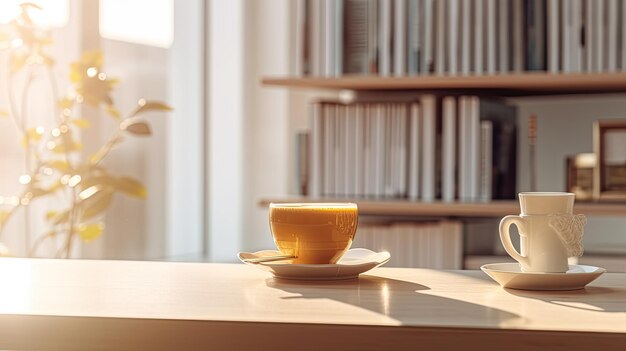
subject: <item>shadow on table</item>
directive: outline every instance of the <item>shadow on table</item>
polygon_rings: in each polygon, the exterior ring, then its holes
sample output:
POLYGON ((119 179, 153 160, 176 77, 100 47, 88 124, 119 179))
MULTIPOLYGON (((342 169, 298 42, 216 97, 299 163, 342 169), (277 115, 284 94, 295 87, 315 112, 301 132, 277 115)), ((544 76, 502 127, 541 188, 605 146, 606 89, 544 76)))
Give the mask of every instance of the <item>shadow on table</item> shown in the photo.
POLYGON ((411 282, 366 275, 362 275, 357 279, 330 282, 296 281, 271 278, 266 280, 266 285, 271 288, 278 289, 294 295, 282 299, 328 299, 355 306, 383 315, 405 324, 432 324, 435 320, 437 325, 454 326, 464 326, 471 325, 476 327, 497 325, 516 319, 522 319, 518 315, 502 310, 463 301, 428 294, 429 287, 411 282))
POLYGON ((534 299, 557 305, 583 310, 615 313, 626 312, 626 288, 617 288, 593 286, 589 286, 584 289, 567 291, 531 291, 511 289, 503 289, 513 295, 521 297, 534 299))

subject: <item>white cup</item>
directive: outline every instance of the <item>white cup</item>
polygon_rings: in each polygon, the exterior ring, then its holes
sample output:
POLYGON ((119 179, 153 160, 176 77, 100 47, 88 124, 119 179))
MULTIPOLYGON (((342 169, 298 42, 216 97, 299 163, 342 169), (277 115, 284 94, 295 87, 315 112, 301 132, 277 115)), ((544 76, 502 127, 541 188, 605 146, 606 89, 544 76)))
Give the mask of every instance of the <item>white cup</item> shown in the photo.
POLYGON ((582 255, 582 240, 583 230, 586 220, 584 215, 573 215, 574 194, 561 192, 528 192, 519 194, 521 215, 510 215, 503 218, 500 223, 500 238, 507 253, 520 263, 522 271, 529 272, 548 272, 553 273, 564 272, 568 271, 568 257, 582 255), (512 224, 517 226, 520 237, 520 253, 515 249, 512 243, 509 230, 512 224))

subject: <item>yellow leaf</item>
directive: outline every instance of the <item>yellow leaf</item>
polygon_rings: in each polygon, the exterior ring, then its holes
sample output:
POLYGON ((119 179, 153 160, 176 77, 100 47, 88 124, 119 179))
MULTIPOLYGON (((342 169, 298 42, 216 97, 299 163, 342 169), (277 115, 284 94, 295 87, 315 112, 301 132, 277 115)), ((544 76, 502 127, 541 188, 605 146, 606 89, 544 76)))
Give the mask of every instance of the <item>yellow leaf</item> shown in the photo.
POLYGON ((172 109, 170 106, 164 103, 156 101, 146 101, 142 99, 141 101, 140 99, 139 107, 129 116, 132 117, 138 115, 138 114, 147 112, 152 111, 171 111, 172 109))
POLYGON ((53 160, 46 162, 46 165, 51 168, 55 169, 62 172, 68 172, 70 168, 68 163, 64 160, 53 160))
POLYGON ((10 212, 8 211, 0 211, 0 226, 1 228, 8 219, 10 215, 10 212))
POLYGON ((143 199, 147 199, 147 189, 143 185, 143 184, 136 180, 132 178, 128 177, 119 177, 116 181, 116 189, 117 189, 129 195, 143 199))
POLYGON ((106 110, 110 116, 117 120, 120 119, 121 115, 119 111, 113 106, 111 105, 107 105, 106 108, 106 110))
POLYGON ((51 211, 47 211, 46 215, 46 219, 49 221, 53 219, 58 216, 58 211, 50 210, 51 211))
POLYGON ((113 195, 113 190, 111 186, 106 186, 101 188, 92 195, 81 201, 81 205, 83 210, 82 215, 82 219, 88 219, 92 218, 105 211, 110 205, 112 201, 113 195))
POLYGON ((132 134, 139 135, 151 135, 151 130, 149 124, 144 121, 139 120, 134 118, 124 120, 120 124, 120 128, 132 134))
POLYGON ((68 97, 65 97, 60 100, 59 100, 58 104, 61 109, 70 109, 73 107, 75 100, 68 97))
POLYGON ((70 65, 69 78, 70 81, 75 84, 80 82, 82 81, 83 73, 81 70, 81 65, 78 63, 71 63, 70 65))
POLYGON ((79 118, 75 119, 72 119, 71 122, 75 125, 80 128, 89 128, 91 124, 90 120, 79 118))
POLYGON ((99 69, 103 64, 104 59, 103 54, 101 50, 93 50, 91 51, 87 51, 82 54, 80 62, 84 67, 94 67, 99 69))
POLYGON ((29 128, 23 138, 21 143, 23 147, 25 147, 30 143, 37 143, 41 141, 43 133, 41 129, 37 128, 29 128))
POLYGON ((55 144, 50 146, 53 146, 49 149, 55 153, 61 154, 70 152, 81 151, 83 147, 84 146, 80 143, 74 141, 70 143, 60 144, 55 144))
POLYGON ((78 232, 80 236, 84 241, 88 242, 93 240, 97 238, 102 234, 105 227, 104 223, 100 223, 84 224, 80 224, 78 232))

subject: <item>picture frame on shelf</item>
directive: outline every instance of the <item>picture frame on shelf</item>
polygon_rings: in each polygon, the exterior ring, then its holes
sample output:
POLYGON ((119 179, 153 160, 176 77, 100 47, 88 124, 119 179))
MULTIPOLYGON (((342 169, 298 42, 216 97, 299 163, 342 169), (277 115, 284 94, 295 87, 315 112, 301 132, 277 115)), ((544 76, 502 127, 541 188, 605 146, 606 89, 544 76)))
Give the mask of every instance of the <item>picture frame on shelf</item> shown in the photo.
POLYGON ((569 192, 574 193, 577 201, 588 201, 593 200, 593 195, 594 171, 597 159, 595 153, 582 153, 580 154, 568 156, 566 160, 567 175, 566 182, 566 190, 569 192))
POLYGON ((594 168, 593 193, 594 200, 619 201, 626 201, 626 120, 599 120, 594 123, 594 152, 597 158, 596 164, 594 168))

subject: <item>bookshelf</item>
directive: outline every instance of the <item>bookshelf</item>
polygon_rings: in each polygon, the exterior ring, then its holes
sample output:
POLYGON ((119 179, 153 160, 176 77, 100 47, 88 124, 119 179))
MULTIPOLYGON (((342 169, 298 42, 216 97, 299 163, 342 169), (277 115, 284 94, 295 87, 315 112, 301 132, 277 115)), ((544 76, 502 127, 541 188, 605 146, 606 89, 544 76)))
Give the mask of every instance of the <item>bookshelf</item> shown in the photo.
POLYGON ((263 85, 291 88, 372 91, 405 91, 409 90, 431 92, 487 94, 501 96, 527 96, 583 94, 618 93, 626 92, 626 72, 610 73, 567 73, 553 74, 545 73, 531 73, 455 76, 418 76, 388 77, 361 75, 345 76, 334 78, 310 77, 267 77, 262 79, 263 85))
MULTIPOLYGON (((469 2, 382 0, 367 2, 342 2, 344 7, 329 6, 334 2, 300 2, 296 10, 293 76, 268 76, 261 79, 263 86, 312 91, 311 96, 322 90, 330 91, 349 90, 355 93, 354 104, 373 102, 380 95, 384 104, 392 95, 403 101, 408 96, 419 102, 419 123, 419 134, 419 150, 434 150, 441 158, 441 185, 453 168, 457 175, 454 195, 440 198, 514 198, 510 195, 467 196, 461 192, 460 178, 474 186, 474 175, 493 173, 466 169, 461 163, 476 165, 482 158, 488 166, 498 157, 488 152, 479 154, 480 146, 475 145, 477 137, 487 145, 495 145, 494 134, 504 138, 507 134, 500 121, 486 119, 483 133, 482 118, 475 122, 476 110, 462 106, 462 99, 492 100, 515 106, 515 99, 500 98, 626 93, 626 36, 617 37, 617 33, 626 33, 626 5, 615 2, 596 2, 484 1, 469 2), (447 149, 456 151, 454 167, 445 172, 445 141, 439 151, 429 136, 438 134, 431 128, 434 124, 439 126, 452 125, 449 130, 457 134, 447 134, 443 126, 440 140, 455 140, 447 149), (426 105, 421 97, 433 93, 438 103, 426 105), (458 100, 446 112, 445 97, 458 100), (597 16, 590 17, 592 12, 611 18, 605 23, 597 16), (470 129, 474 131, 472 142, 467 142, 470 129), (462 136, 466 136, 463 150, 469 152, 461 153, 462 136), (424 133, 425 119, 430 129, 424 133)), ((309 197, 263 198, 258 203, 264 207, 271 202, 357 202, 361 215, 387 217, 393 222, 428 220, 462 222, 465 229, 474 222, 491 222, 506 215, 519 213, 519 204, 514 200, 463 202, 427 201, 434 197, 421 194, 415 199, 400 190, 398 198, 385 198, 388 192, 365 190, 342 189, 343 181, 332 190, 334 179, 354 179, 354 174, 338 169, 338 173, 306 178, 308 184, 316 184, 308 194, 345 194, 347 197, 309 197), (319 179, 331 179, 321 187, 327 190, 319 191, 319 179), (359 199, 348 194, 362 194, 359 199)), ((385 113, 366 106, 362 109, 358 106, 352 111, 316 109, 314 104, 309 133, 311 147, 296 150, 333 150, 325 140, 335 140, 334 149, 340 161, 319 168, 320 160, 337 158, 332 153, 309 156, 308 164, 314 169, 332 169, 342 164, 342 147, 353 144, 349 132, 345 143, 336 137, 352 127, 344 116, 352 114, 360 118, 379 117, 385 113)), ((595 217, 626 216, 626 202, 576 202, 575 212, 595 217)), ((419 179, 432 180, 432 155, 415 149, 411 152, 420 157, 419 179)), ((388 140, 394 129, 379 123, 367 130, 385 130, 369 139, 388 140)), ((435 186, 428 182, 420 184, 420 189, 429 189, 435 186)), ((407 173, 405 169, 390 166, 385 169, 400 169, 399 174, 407 173)), ((353 140, 361 140, 360 128, 353 140)), ((388 244, 397 241, 392 232, 388 244)), ((374 178, 396 178, 392 174, 374 178)), ((380 151, 373 141, 371 149, 380 151)), ((491 151, 505 148, 486 147, 491 151)), ((459 243, 445 242, 446 247, 459 243)))
MULTIPOLYGON (((519 205, 517 201, 511 200, 505 200, 486 202, 444 202, 440 201, 430 202, 420 202, 402 199, 383 199, 379 200, 369 199, 364 200, 351 198, 323 198, 290 197, 286 198, 267 198, 259 200, 259 205, 265 207, 272 202, 353 202, 358 205, 360 214, 365 215, 392 216, 433 217, 472 218, 476 217, 489 218, 497 218, 512 214, 519 213, 519 205)), ((589 216, 626 216, 626 204, 616 203, 593 203, 577 202, 574 211, 589 216)))

